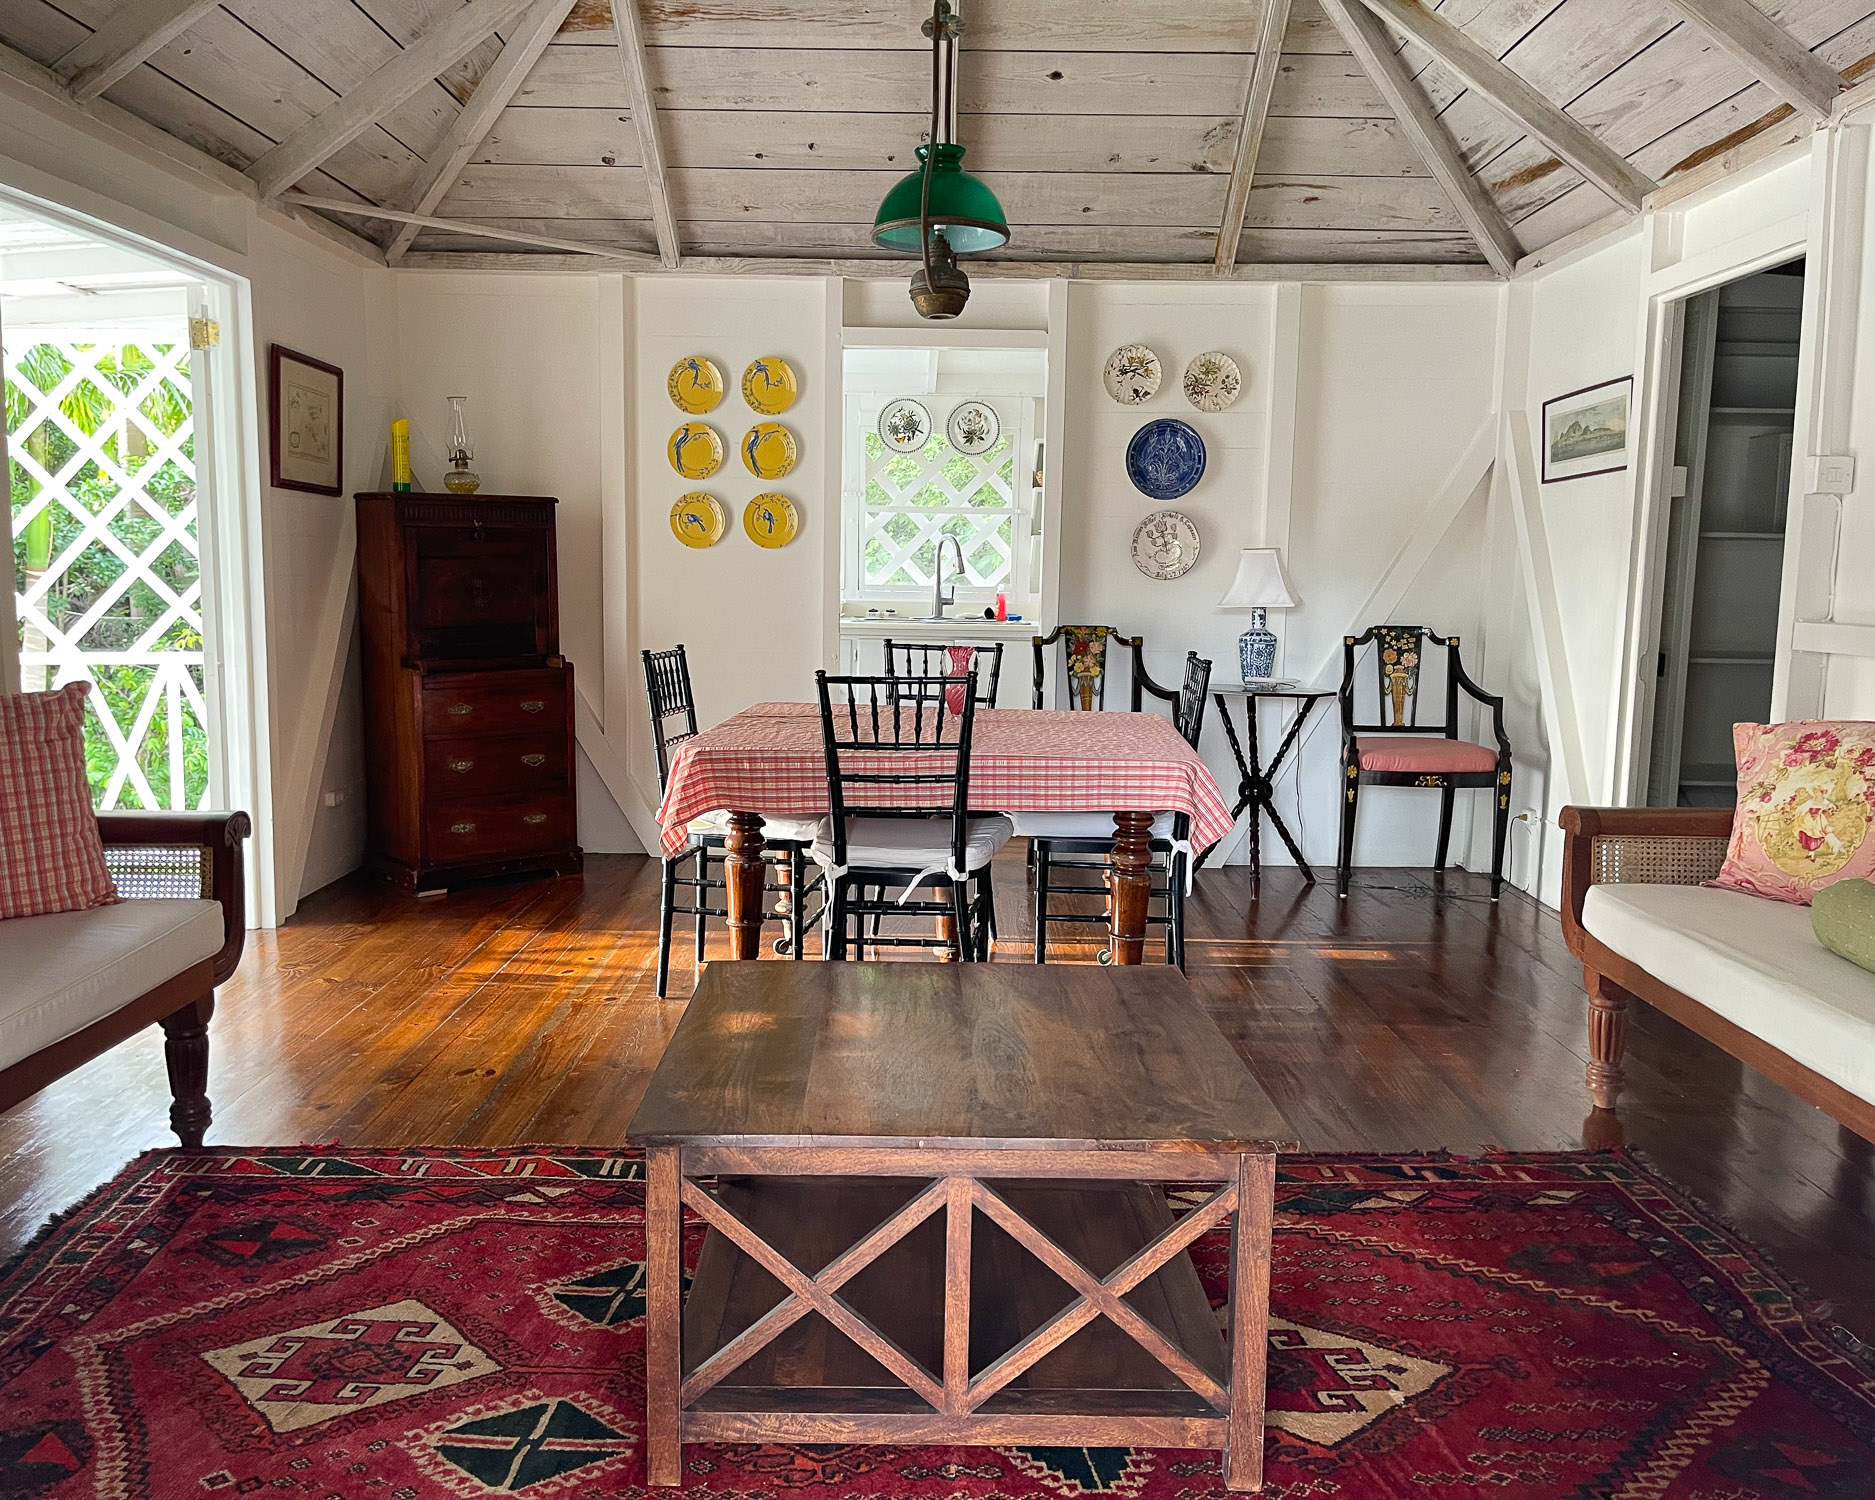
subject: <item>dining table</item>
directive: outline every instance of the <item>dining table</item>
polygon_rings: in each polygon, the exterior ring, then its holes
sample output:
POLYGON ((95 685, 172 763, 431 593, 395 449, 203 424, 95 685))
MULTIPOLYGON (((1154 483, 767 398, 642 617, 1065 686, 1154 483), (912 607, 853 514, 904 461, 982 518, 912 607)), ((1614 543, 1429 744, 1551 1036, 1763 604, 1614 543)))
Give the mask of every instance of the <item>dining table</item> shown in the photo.
MULTIPOLYGON (((1213 774, 1168 718, 1154 713, 981 708, 974 716, 968 803, 976 813, 1103 812, 1113 815, 1115 845, 1109 857, 1109 945, 1103 960, 1131 966, 1143 962, 1151 882, 1151 826, 1157 813, 1186 814, 1192 850, 1203 852, 1230 832, 1234 822, 1213 774)), ((685 848, 693 820, 710 813, 726 813, 725 876, 731 958, 755 959, 760 951, 764 913, 763 815, 794 818, 826 817, 830 808, 819 706, 802 702, 763 702, 744 709, 679 746, 658 813, 664 850, 671 855, 685 848)), ((879 806, 948 806, 949 789, 939 786, 882 785, 873 790, 879 806)), ((880 752, 880 771, 928 771, 951 753, 929 748, 880 752)))

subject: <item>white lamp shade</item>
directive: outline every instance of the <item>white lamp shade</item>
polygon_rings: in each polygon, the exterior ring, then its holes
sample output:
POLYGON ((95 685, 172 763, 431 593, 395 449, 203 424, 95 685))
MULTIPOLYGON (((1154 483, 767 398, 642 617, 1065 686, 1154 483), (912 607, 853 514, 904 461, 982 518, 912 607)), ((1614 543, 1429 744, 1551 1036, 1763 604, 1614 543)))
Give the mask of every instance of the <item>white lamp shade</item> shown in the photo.
POLYGON ((1287 579, 1279 548, 1247 548, 1242 550, 1236 575, 1226 594, 1220 601, 1219 607, 1231 609, 1256 608, 1291 608, 1300 605, 1287 579))

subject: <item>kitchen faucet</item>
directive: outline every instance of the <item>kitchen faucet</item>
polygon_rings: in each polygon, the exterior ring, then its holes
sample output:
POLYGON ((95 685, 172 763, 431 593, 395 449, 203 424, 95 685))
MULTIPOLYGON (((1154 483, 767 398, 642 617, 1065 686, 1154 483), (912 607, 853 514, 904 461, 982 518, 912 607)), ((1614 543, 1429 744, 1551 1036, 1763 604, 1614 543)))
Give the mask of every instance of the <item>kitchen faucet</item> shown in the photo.
POLYGON ((954 535, 946 534, 939 538, 934 563, 933 591, 931 614, 924 619, 931 621, 942 621, 946 618, 944 608, 953 602, 955 593, 954 578, 965 571, 960 542, 954 535), (956 567, 951 575, 953 582, 949 590, 945 590, 944 552, 947 542, 956 556, 956 567))

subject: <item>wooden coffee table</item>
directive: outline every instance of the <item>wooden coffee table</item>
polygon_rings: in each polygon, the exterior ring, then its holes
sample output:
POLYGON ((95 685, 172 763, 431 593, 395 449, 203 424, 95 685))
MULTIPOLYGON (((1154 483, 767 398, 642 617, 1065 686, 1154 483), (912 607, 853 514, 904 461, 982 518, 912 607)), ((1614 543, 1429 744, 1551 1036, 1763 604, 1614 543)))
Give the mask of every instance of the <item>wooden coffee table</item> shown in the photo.
POLYGON ((708 967, 628 1129, 646 1152, 647 1462, 652 1485, 678 1485, 682 1442, 1103 1445, 1220 1448, 1229 1488, 1260 1487, 1275 1153, 1296 1149, 1291 1129, 1173 969, 1054 966, 714 962, 708 967), (1227 1219, 1232 1225, 1228 1330, 1221 1333, 1186 1247, 1227 1219), (682 1297, 682 1213, 686 1206, 710 1225, 687 1301, 682 1297), (1160 1183, 1215 1184, 1199 1206, 1174 1221, 1160 1183))

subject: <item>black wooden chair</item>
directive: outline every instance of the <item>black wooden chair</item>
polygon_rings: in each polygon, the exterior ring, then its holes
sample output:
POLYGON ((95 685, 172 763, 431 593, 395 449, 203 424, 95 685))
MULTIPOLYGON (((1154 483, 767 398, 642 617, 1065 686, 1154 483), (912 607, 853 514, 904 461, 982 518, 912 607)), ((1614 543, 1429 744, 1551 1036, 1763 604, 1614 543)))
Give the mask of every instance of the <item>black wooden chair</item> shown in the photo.
MULTIPOLYGON (((727 811, 710 813, 691 822, 686 848, 663 859, 655 992, 659 999, 666 997, 674 916, 693 917, 695 961, 704 959, 707 918, 727 916, 726 884, 720 869, 726 859, 727 811), (679 889, 695 893, 689 903, 679 902, 679 889), (710 892, 724 893, 713 905, 710 892)), ((670 650, 641 652, 661 793, 667 784, 673 750, 699 733, 686 649, 681 643, 670 650)), ((806 901, 819 887, 818 878, 807 880, 806 851, 820 830, 820 820, 764 816, 765 858, 778 878, 767 887, 783 892, 781 915, 786 923, 785 935, 777 941, 776 952, 800 960, 807 926, 806 901)))
POLYGON ((1512 772, 1512 748, 1504 727, 1503 698, 1483 691, 1463 670, 1458 637, 1442 637, 1422 625, 1383 625, 1344 639, 1344 672, 1339 694, 1342 729, 1342 804, 1337 875, 1337 895, 1347 897, 1360 788, 1364 785, 1439 788, 1442 797, 1434 869, 1445 870, 1456 789, 1495 789, 1491 900, 1500 899, 1512 772), (1444 721, 1423 726, 1418 721, 1420 674, 1428 643, 1447 649, 1444 721), (1376 670, 1379 722, 1357 722, 1355 699, 1357 651, 1371 644, 1376 670), (1460 689, 1491 712, 1496 749, 1458 738, 1460 689))
MULTIPOLYGON (((1047 635, 1033 637, 1033 708, 1045 708, 1048 648, 1060 640, 1067 683, 1066 706, 1072 710, 1103 710, 1108 646, 1114 644, 1133 649, 1137 661, 1144 637, 1126 637, 1113 627, 1101 625, 1059 625, 1047 635)), ((1132 706, 1136 712, 1140 707, 1140 689, 1135 684, 1132 706)))
MULTIPOLYGON (((1048 927, 1063 924, 1106 924, 1106 914, 1051 910, 1051 898, 1072 895, 1106 895, 1105 883, 1062 883, 1053 878, 1056 865, 1072 870, 1102 872, 1115 843, 1112 816, 1105 812, 1017 813, 1013 817, 1017 834, 1029 837, 1035 890, 1034 963, 1046 963, 1048 927)), ((1187 814, 1158 813, 1151 827, 1151 846, 1154 856, 1152 897, 1157 909, 1149 902, 1148 925, 1164 925, 1167 962, 1185 970, 1184 900, 1191 855, 1187 814)), ((1139 712, 1147 693, 1172 705, 1172 718, 1182 737, 1196 750, 1201 735, 1212 663, 1189 651, 1180 687, 1173 689, 1156 684, 1145 669, 1140 645, 1133 643, 1133 709, 1139 712)))
MULTIPOLYGON (((995 706, 1003 649, 1001 642, 984 645, 953 645, 897 642, 889 638, 884 641, 885 675, 905 679, 958 678, 974 672, 978 704, 989 709, 995 706)), ((948 690, 955 710, 956 692, 954 686, 948 690)))
POLYGON ((1009 818, 968 814, 970 754, 978 699, 974 674, 967 677, 960 707, 953 707, 944 689, 958 685, 954 677, 831 676, 816 672, 831 814, 828 827, 811 851, 826 881, 826 957, 843 960, 850 945, 954 949, 962 960, 987 960, 995 919, 990 863, 1012 834, 1009 818), (951 920, 952 937, 881 932, 877 918, 919 916, 951 920), (908 750, 931 752, 920 769, 907 770, 893 760, 908 750), (913 899, 926 880, 945 893, 939 899, 913 899), (940 803, 949 815, 934 818, 940 803))

